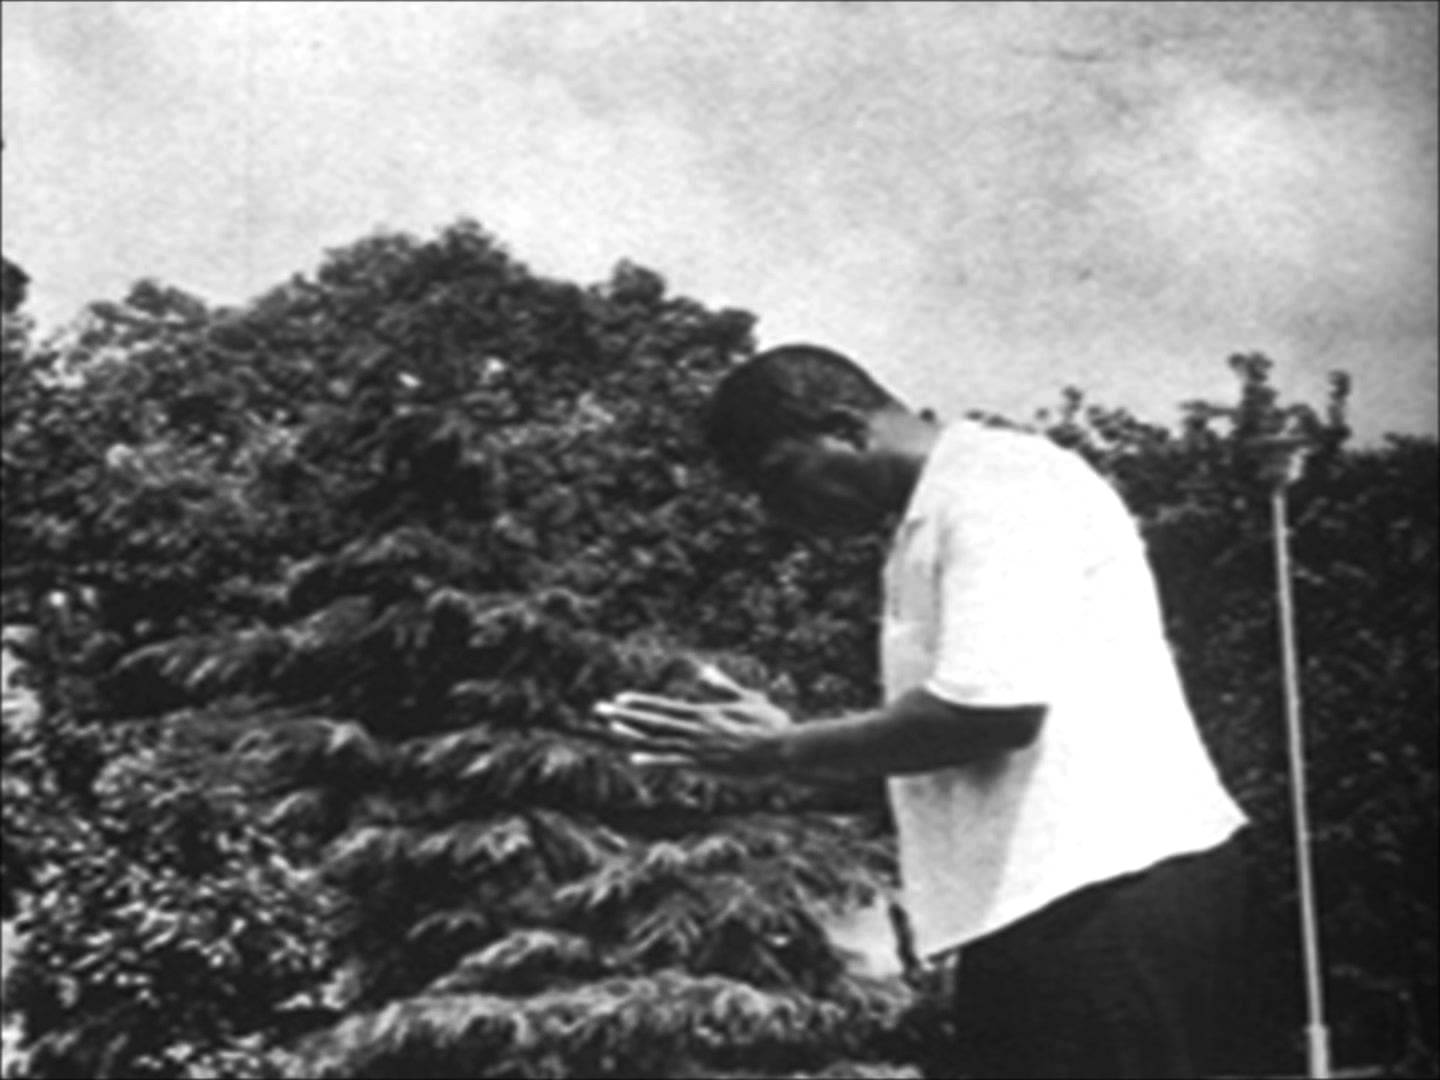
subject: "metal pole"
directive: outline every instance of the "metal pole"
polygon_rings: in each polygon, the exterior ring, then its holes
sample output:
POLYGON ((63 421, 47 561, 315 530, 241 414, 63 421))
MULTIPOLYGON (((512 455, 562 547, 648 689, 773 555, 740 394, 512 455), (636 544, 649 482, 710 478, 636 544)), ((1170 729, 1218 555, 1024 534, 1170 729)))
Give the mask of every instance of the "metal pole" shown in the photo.
POLYGON ((1309 845, 1310 836, 1306 792, 1301 705, 1288 548, 1288 531, 1285 482, 1290 471, 1286 469, 1272 488, 1272 512, 1278 592, 1292 796, 1306 984, 1307 1021, 1306 1032, 1308 1075, 1316 1080, 1328 1080, 1331 1076, 1328 1029, 1325 1022, 1317 911, 1309 845))

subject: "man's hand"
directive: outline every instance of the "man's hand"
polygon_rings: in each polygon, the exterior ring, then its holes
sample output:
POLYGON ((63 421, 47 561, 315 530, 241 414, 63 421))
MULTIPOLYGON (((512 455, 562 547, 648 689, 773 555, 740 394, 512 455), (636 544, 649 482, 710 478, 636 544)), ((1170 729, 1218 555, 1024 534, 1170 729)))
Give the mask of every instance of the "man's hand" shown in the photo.
POLYGON ((780 735, 794 723, 788 713, 759 692, 742 687, 708 663, 699 670, 701 681, 732 696, 730 701, 696 704, 656 695, 628 692, 595 707, 596 713, 608 722, 613 741, 634 751, 636 760, 650 764, 689 764, 728 772, 759 774, 776 771, 780 765, 778 751, 780 735))

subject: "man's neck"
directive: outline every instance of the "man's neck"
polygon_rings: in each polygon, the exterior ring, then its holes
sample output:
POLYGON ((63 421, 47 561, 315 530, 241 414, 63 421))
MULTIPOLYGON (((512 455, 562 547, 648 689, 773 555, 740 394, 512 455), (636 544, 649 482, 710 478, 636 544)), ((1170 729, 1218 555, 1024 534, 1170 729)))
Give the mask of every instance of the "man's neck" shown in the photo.
POLYGON ((891 478, 887 485, 893 493, 895 513, 903 513, 908 505, 925 464, 941 433, 940 425, 903 410, 896 410, 879 414, 872 418, 870 428, 871 436, 870 449, 886 461, 891 478))
POLYGON ((940 425, 903 409, 894 409, 875 414, 869 420, 870 450, 917 458, 917 468, 927 458, 941 432, 940 425))

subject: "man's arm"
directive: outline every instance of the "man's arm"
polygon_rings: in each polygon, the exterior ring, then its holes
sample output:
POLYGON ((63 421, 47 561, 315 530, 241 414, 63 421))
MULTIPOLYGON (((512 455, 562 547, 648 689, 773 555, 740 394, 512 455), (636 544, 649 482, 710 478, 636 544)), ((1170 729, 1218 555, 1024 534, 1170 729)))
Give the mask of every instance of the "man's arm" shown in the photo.
POLYGON ((773 734, 767 755, 774 764, 766 770, 800 774, 841 774, 855 776, 908 775, 964 765, 1022 749, 1038 738, 1046 710, 1042 704, 1007 707, 963 706, 948 702, 922 689, 912 690, 881 710, 849 717, 797 725, 773 734))
POLYGON ((955 705, 917 687, 880 710, 849 717, 793 725, 787 715, 761 695, 749 693, 730 703, 697 705, 641 694, 625 694, 597 708, 610 722, 615 741, 646 754, 742 774, 758 775, 784 773, 821 778, 899 775, 928 772, 978 761, 1027 747, 1038 736, 1045 712, 1045 706, 979 707, 955 705))

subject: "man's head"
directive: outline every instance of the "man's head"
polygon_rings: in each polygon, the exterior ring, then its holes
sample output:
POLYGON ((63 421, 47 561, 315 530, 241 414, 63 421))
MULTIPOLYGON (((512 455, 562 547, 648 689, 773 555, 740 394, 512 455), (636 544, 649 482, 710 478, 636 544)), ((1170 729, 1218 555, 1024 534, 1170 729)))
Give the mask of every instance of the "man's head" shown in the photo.
POLYGON ((723 469, 759 494, 773 516, 811 532, 855 532, 878 526, 904 506, 935 431, 848 358, 813 345, 788 345, 761 353, 730 372, 715 390, 705 422, 705 436, 723 469))

